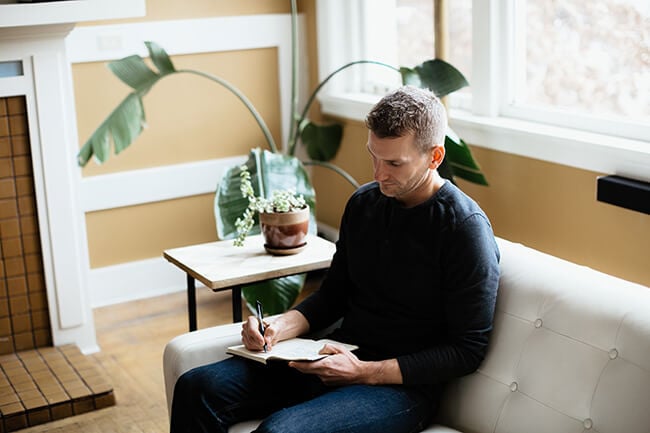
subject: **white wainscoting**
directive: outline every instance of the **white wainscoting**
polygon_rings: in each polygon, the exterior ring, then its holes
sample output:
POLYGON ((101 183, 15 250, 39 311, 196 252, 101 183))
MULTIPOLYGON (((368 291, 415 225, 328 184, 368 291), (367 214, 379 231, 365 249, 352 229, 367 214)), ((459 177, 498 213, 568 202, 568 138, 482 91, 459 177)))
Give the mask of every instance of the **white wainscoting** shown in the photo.
POLYGON ((81 183, 81 205, 84 212, 96 211, 168 200, 215 192, 219 180, 224 172, 229 168, 245 162, 246 155, 239 156, 136 170, 84 178, 81 183), (182 182, 177 181, 182 178, 182 182))
MULTIPOLYGON (((278 53, 279 80, 283 143, 286 142, 290 113, 291 59, 291 19, 289 14, 256 15, 79 27, 74 29, 66 40, 68 55, 72 63, 105 62, 121 58, 136 53, 147 57, 144 41, 150 40, 159 43, 171 55, 214 52, 274 47, 278 53)), ((244 155, 230 158, 217 159, 82 178, 80 182, 80 207, 84 213, 214 192, 219 178, 225 169, 246 160, 244 155)), ((88 270, 88 290, 91 306, 95 307, 161 295, 185 289, 185 273, 158 257, 88 270)), ((301 61, 300 76, 306 77, 306 61, 301 61)), ((300 58, 306 59, 305 45, 301 43, 300 58)), ((301 85, 301 95, 305 95, 304 85, 301 85)), ((300 18, 300 26, 304 27, 304 19, 300 18)))
MULTIPOLYGON (((246 161, 246 156, 242 156, 128 171, 120 173, 89 177, 83 180, 81 187, 81 204, 84 212, 96 211, 211 193, 215 192, 218 181, 226 169, 246 161)), ((90 269, 89 276, 89 288, 91 304, 93 308, 180 291, 185 289, 185 273, 162 258, 161 257, 90 269)))
MULTIPOLYGON (((161 257, 92 269, 89 276, 89 286, 91 290, 90 296, 93 308, 124 302, 152 297, 180 291, 186 289, 186 274, 161 257)), ((197 282, 197 287, 202 285, 197 282)))

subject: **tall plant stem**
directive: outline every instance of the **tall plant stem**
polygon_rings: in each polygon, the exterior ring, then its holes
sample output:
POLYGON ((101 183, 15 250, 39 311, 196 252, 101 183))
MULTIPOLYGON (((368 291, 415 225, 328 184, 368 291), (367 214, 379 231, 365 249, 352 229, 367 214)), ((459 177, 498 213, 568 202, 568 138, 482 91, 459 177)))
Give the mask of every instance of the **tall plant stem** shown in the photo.
MULTIPOLYGON (((291 0, 291 30, 291 43, 292 47, 291 52, 292 83, 291 92, 289 135, 290 138, 294 136, 297 126, 295 119, 297 115, 297 108, 299 96, 298 87, 299 87, 298 72, 298 25, 297 0, 291 0)), ((293 151, 289 154, 293 155, 293 151)))
POLYGON ((180 73, 187 73, 197 75, 206 78, 223 86, 237 97, 246 107, 253 116, 263 133, 269 147, 273 153, 278 153, 278 149, 270 131, 267 126, 262 117, 247 97, 242 92, 229 82, 214 75, 200 71, 188 69, 182 69, 175 72, 180 73))
POLYGON ((369 60, 358 60, 346 64, 340 67, 328 75, 315 89, 310 96, 299 118, 295 120, 289 142, 289 150, 288 154, 293 156, 295 154, 295 150, 297 143, 301 125, 306 117, 312 104, 321 88, 335 75, 345 69, 358 64, 374 64, 389 68, 399 73, 400 69, 388 64, 381 62, 369 60))
POLYGON ((355 190, 360 186, 358 182, 349 174, 345 171, 339 167, 335 165, 328 162, 323 161, 311 160, 306 161, 302 161, 304 165, 311 165, 320 166, 332 170, 340 175, 352 185, 355 190))

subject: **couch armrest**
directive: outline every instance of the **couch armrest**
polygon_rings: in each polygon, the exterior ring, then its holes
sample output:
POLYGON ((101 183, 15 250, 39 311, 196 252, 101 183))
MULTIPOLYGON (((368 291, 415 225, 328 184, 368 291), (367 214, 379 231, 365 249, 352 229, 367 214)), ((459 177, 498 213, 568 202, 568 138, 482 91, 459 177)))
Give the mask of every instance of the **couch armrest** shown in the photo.
POLYGON ((165 347, 163 355, 163 370, 168 409, 170 414, 174 387, 177 380, 182 374, 196 367, 212 363, 227 358, 226 348, 232 345, 241 344, 241 323, 236 323, 208 328, 180 335, 171 340, 165 347))

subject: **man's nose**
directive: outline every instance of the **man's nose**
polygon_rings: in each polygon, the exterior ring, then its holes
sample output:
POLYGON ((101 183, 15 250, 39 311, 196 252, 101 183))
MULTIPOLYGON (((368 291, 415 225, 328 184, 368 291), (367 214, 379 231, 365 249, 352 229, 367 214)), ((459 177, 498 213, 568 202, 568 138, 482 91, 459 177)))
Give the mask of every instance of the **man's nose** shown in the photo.
POLYGON ((384 164, 381 163, 383 162, 377 162, 374 167, 374 179, 377 181, 384 181, 388 178, 387 171, 384 164))

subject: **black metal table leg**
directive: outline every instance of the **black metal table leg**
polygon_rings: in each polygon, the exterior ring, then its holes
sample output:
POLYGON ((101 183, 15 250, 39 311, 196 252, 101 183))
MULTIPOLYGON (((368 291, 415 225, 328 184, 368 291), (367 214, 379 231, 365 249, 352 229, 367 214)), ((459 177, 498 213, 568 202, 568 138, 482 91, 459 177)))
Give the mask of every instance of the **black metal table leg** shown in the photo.
POLYGON ((241 286, 236 286, 232 288, 232 303, 233 323, 236 323, 242 321, 241 302, 242 298, 241 297, 241 286))
POLYGON ((190 332, 197 330, 197 321, 196 298, 196 294, 195 279, 188 272, 187 277, 187 290, 188 306, 189 328, 190 332))

